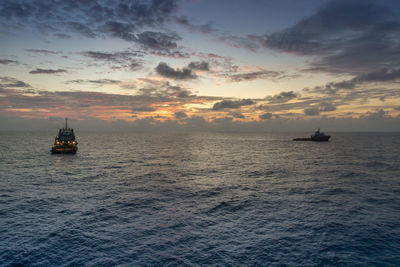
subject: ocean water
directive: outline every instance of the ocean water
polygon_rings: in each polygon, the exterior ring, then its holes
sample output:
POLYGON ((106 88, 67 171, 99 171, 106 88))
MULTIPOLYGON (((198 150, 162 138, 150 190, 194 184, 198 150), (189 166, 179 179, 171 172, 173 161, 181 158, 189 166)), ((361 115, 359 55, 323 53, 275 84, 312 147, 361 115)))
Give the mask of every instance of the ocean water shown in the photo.
POLYGON ((87 133, 76 131, 80 149, 76 155, 51 155, 49 151, 56 133, 0 133, 0 266, 229 266, 361 266, 400 266, 400 133, 334 133, 329 143, 295 142, 291 139, 305 134, 243 134, 221 133, 155 134, 143 133, 87 133))

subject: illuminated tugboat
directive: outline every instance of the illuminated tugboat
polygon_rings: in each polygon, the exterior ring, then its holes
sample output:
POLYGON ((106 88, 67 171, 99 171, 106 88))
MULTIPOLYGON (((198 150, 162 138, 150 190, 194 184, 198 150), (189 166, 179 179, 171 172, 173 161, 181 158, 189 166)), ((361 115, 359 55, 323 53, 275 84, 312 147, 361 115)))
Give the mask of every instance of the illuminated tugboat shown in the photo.
POLYGON ((61 129, 59 129, 59 133, 58 134, 55 138, 55 142, 53 146, 52 145, 51 153, 56 154, 62 154, 66 153, 70 154, 74 154, 76 153, 78 149, 77 145, 78 143, 76 140, 75 136, 74 131, 72 128, 68 128, 67 121, 67 117, 65 120, 65 128, 61 129))
POLYGON ((325 135, 325 133, 321 132, 320 131, 319 127, 318 130, 309 138, 296 138, 292 140, 295 141, 317 141, 321 142, 325 141, 329 141, 330 136, 329 135, 325 135))

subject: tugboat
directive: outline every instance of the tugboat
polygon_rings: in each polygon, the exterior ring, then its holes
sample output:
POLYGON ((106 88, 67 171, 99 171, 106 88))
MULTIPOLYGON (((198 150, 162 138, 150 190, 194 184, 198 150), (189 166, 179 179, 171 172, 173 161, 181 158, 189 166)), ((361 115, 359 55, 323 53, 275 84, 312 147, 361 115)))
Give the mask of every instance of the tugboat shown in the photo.
POLYGON ((319 127, 318 130, 313 134, 315 135, 311 135, 310 138, 296 138, 292 140, 295 141, 320 141, 318 142, 325 141, 329 141, 330 136, 329 135, 325 135, 325 133, 321 132, 320 131, 319 127))
POLYGON ((59 129, 59 133, 58 134, 55 138, 55 142, 53 146, 52 145, 51 153, 54 154, 63 154, 67 153, 70 154, 74 154, 76 153, 78 149, 77 145, 78 143, 76 140, 75 136, 74 131, 72 128, 68 128, 67 121, 68 120, 66 117, 65 122, 65 128, 61 129, 59 129))

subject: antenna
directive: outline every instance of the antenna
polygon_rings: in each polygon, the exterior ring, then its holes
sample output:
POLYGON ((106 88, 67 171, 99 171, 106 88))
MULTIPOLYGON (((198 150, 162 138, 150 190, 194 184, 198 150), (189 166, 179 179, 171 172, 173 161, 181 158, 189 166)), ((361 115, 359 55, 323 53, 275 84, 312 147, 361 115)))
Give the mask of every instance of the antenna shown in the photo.
POLYGON ((66 122, 65 126, 66 124, 66 130, 68 128, 67 125, 67 120, 69 119, 65 118, 65 124, 66 122))

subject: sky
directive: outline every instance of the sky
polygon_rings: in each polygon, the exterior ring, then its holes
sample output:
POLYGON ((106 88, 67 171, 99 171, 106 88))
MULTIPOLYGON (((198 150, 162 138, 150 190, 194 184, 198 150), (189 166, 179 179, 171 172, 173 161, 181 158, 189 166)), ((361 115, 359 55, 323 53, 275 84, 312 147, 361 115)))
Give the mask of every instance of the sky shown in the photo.
POLYGON ((400 1, 336 0, 256 0, 250 1, 228 0, 12 0, 0 0, 0 130, 19 130, 58 129, 66 116, 77 129, 142 130, 293 131, 311 131, 319 127, 329 131, 400 131, 400 1))

